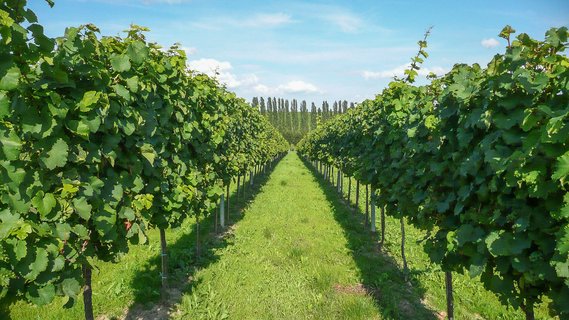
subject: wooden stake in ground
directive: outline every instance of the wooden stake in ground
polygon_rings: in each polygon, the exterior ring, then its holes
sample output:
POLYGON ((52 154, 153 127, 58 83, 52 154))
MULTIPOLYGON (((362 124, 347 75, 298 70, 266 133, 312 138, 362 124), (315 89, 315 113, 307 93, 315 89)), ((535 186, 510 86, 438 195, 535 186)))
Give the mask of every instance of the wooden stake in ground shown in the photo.
POLYGON ((222 194, 220 200, 219 212, 220 222, 220 226, 223 228, 225 228, 225 196, 226 195, 222 194))
POLYGON ((167 256, 167 246, 165 233, 165 229, 161 228, 159 230, 160 234, 161 254, 161 278, 162 290, 163 296, 165 296, 166 290, 168 287, 167 276, 168 278, 167 256))
POLYGON ((217 235, 218 231, 218 222, 219 216, 218 216, 220 208, 219 205, 220 205, 219 201, 218 201, 216 209, 215 209, 213 214, 214 216, 214 231, 217 235))
POLYGON ((370 222, 371 228, 371 232, 375 234, 376 232, 376 210, 375 193, 375 189, 372 185, 371 190, 371 200, 370 204, 371 208, 371 217, 370 222))
POLYGON ((350 204, 351 196, 351 180, 352 180, 351 176, 348 176, 348 194, 347 201, 348 199, 348 204, 350 204))
POLYGON ((366 191, 365 208, 365 220, 364 225, 366 228, 366 230, 368 225, 369 207, 369 186, 370 185, 366 184, 365 193, 366 191))
POLYGON ((405 280, 407 280, 408 268, 407 262, 405 254, 405 232, 404 217, 402 217, 401 219, 400 217, 401 233, 401 252, 403 263, 403 269, 405 276, 405 280))
POLYGON ((381 229, 381 235, 380 248, 383 248, 383 246, 385 242, 385 206, 382 205, 380 208, 381 229))
POLYGON ((200 233, 200 218, 198 213, 196 216, 196 257, 200 257, 200 239, 199 235, 200 233))
POLYGON ((227 221, 229 225, 230 223, 230 182, 228 182, 228 184, 226 188, 226 192, 227 212, 227 221))
POLYGON ((240 196, 240 194, 241 177, 239 174, 237 177, 237 182, 236 199, 238 203, 240 196))
POLYGON ((452 277, 452 273, 448 270, 445 274, 446 295, 447 301, 447 316, 449 320, 454 320, 454 305, 453 298, 452 277))
POLYGON ((357 210, 359 207, 360 190, 360 184, 359 180, 356 180, 356 195, 355 204, 357 210))
POLYGON ((90 265, 84 264, 82 268, 83 273, 83 277, 85 282, 83 293, 84 305, 84 314, 86 320, 94 320, 93 308, 92 301, 92 296, 91 275, 92 271, 90 265))
POLYGON ((340 193, 341 191, 341 171, 339 168, 337 171, 337 192, 340 193))

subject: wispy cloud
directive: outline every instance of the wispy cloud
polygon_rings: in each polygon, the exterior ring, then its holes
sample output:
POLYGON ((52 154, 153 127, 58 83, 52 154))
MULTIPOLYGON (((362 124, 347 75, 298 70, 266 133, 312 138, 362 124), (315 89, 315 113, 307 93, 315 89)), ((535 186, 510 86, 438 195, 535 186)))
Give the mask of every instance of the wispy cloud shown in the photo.
POLYGON ((340 28, 341 31, 348 33, 353 33, 358 31, 364 24, 361 18, 353 14, 347 13, 336 13, 334 14, 323 15, 323 19, 332 24, 340 28))
POLYGON ((228 27, 251 28, 272 28, 288 24, 295 22, 290 15, 283 13, 259 13, 246 18, 240 17, 239 18, 233 17, 226 17, 208 18, 207 21, 197 21, 192 23, 193 26, 198 28, 210 30, 221 30, 228 27))
POLYGON ((308 94, 323 93, 323 91, 313 84, 302 80, 294 80, 281 84, 275 87, 270 87, 264 84, 257 84, 253 87, 253 91, 258 94, 265 95, 270 95, 303 94, 308 94))
POLYGON ((253 88, 259 84, 259 77, 255 74, 236 75, 233 71, 233 67, 231 63, 227 61, 221 61, 210 58, 202 58, 204 59, 192 60, 189 61, 189 66, 190 70, 208 75, 209 76, 215 78, 221 83, 232 89, 240 88, 249 89, 253 88))
POLYGON ((290 15, 282 13, 274 13, 270 14, 258 14, 251 18, 245 20, 241 22, 236 23, 244 26, 255 27, 273 27, 281 25, 288 24, 293 22, 290 15))
MULTIPOLYGON (((410 64, 405 64, 389 70, 377 71, 369 71, 367 70, 362 72, 361 74, 366 80, 373 79, 387 78, 400 77, 404 76, 404 71, 410 67, 410 64)), ((418 72, 419 76, 428 76, 431 72, 437 75, 441 75, 447 72, 445 68, 438 66, 430 68, 421 68, 418 72)))
POLYGON ((486 48, 493 48, 498 46, 499 44, 500 46, 500 42, 494 38, 487 38, 489 39, 484 39, 481 41, 481 45, 486 48))
POLYGON ((318 87, 313 84, 300 80, 295 80, 279 86, 278 85, 277 90, 284 93, 317 93, 322 91, 318 88, 318 87))

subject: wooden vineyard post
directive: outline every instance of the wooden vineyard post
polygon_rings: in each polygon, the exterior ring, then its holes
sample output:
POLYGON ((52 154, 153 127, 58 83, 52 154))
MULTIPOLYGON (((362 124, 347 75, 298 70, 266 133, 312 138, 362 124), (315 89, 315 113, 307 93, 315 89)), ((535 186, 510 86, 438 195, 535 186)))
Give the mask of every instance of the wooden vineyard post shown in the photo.
POLYGON ((385 242, 385 206, 382 205, 380 208, 381 229, 381 237, 380 248, 383 248, 383 246, 385 242))
POLYGON ((369 186, 370 185, 366 184, 365 193, 366 193, 365 206, 365 218, 364 225, 366 228, 366 230, 368 225, 369 209, 369 186))
POLYGON ((401 252, 403 263, 403 267, 405 276, 405 280, 407 280, 408 268, 407 262, 405 254, 405 232, 404 217, 401 217, 400 219, 401 233, 401 252))
POLYGON ((230 222, 230 182, 229 182, 226 188, 226 193, 227 211, 227 219, 228 225, 230 222))
POLYGON ((371 199, 370 203, 371 211, 371 217, 370 221, 371 227, 371 232, 375 234, 376 232, 376 212, 375 193, 375 189, 372 185, 371 190, 371 199))
POLYGON ((360 191, 360 184, 359 180, 356 179, 356 197, 355 201, 356 209, 359 209, 359 205, 360 191))
POLYGON ((347 201, 348 199, 348 204, 350 204, 351 196, 351 180, 352 180, 351 176, 348 176, 348 196, 347 201))
POLYGON ((220 200, 219 212, 220 224, 221 228, 225 228, 225 194, 222 194, 220 200))
POLYGON ((159 229, 160 233, 161 259, 161 285, 162 285, 161 289, 162 295, 163 298, 167 298, 166 296, 168 285, 168 275, 167 252, 167 244, 166 240, 165 229, 163 228, 159 229))
POLYGON ((84 306, 84 314, 86 320, 94 320, 93 308, 92 299, 92 289, 91 276, 92 272, 91 267, 87 264, 83 264, 82 270, 83 272, 83 276, 85 283, 83 292, 84 306))
POLYGON ((448 270, 445 274, 446 297, 447 299, 447 316, 449 320, 454 320, 454 307, 452 281, 452 273, 448 270))

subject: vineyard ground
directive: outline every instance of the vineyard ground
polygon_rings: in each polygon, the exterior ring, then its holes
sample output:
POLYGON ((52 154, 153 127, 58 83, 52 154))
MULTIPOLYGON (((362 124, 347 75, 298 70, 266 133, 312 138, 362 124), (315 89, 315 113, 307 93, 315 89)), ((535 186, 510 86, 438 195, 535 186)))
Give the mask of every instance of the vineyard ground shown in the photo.
MULTIPOLYGON (((445 302, 443 273, 430 263, 419 242, 424 233, 407 225, 407 257, 410 269, 409 281, 405 281, 401 266, 399 221, 387 217, 386 247, 383 253, 377 249, 378 236, 364 231, 363 218, 365 193, 362 187, 359 210, 354 208, 355 189, 353 185, 350 205, 338 195, 335 188, 325 181, 293 152, 281 161, 270 175, 257 180, 255 189, 247 188, 244 199, 237 203, 234 191, 231 200, 233 225, 221 236, 214 234, 212 215, 202 225, 203 254, 197 260, 195 254, 195 221, 187 221, 181 228, 167 231, 172 276, 170 298, 160 301, 159 255, 159 236, 156 230, 149 231, 150 246, 132 246, 131 251, 114 264, 97 262, 93 280, 95 313, 101 319, 146 319, 167 317, 189 319, 434 319, 444 316, 445 302)), ((524 319, 523 314, 502 306, 493 294, 483 289, 480 280, 454 274, 456 319, 524 319)), ((49 306, 37 307, 22 302, 0 306, 0 316, 3 309, 14 319, 82 319, 83 311, 81 299, 70 309, 62 309, 63 300, 59 300, 49 306)), ((549 318, 542 306, 536 313, 538 319, 549 318)), ((346 178, 343 190, 348 190, 346 178)))

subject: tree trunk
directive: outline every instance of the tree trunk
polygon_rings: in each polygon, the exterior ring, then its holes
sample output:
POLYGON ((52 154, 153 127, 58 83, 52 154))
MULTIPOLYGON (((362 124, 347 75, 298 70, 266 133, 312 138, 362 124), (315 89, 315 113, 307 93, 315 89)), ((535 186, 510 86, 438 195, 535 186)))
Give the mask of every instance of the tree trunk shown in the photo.
POLYGON ((369 186, 370 185, 366 184, 365 192, 366 196, 365 203, 365 218, 364 225, 367 229, 368 224, 369 208, 369 186))
POLYGON ((383 248, 385 241, 385 206, 381 206, 380 209, 381 227, 381 237, 380 248, 383 248))
POLYGON ((407 279, 408 267, 406 258, 405 253, 405 234, 404 217, 400 218, 401 234, 401 252, 403 263, 403 267, 405 275, 405 279, 407 279))
POLYGON ((376 211, 375 192, 375 188, 371 187, 371 200, 370 204, 371 208, 371 217, 370 221, 371 227, 371 232, 375 234, 376 232, 376 211))
POLYGON ((343 199, 343 194, 344 188, 343 190, 344 180, 344 175, 342 171, 340 174, 340 182, 339 180, 340 186, 340 194, 342 197, 343 199))
POLYGON ((246 187, 246 175, 247 177, 246 171, 243 176, 242 183, 242 196, 244 199, 246 187))
POLYGON ((239 174, 237 177, 237 181, 236 198, 237 202, 239 201, 240 195, 241 176, 239 174))
POLYGON ((200 214, 196 215, 196 257, 200 257, 200 222, 199 215, 200 214))
POLYGON ((220 200, 219 214, 220 222, 220 226, 223 228, 225 228, 225 196, 226 195, 222 194, 220 200))
POLYGON ((214 231, 217 235, 218 231, 218 223, 219 215, 218 217, 219 211, 220 210, 221 210, 220 206, 220 202, 218 202, 218 205, 217 210, 214 211, 214 231))
POLYGON ((359 180, 356 180, 356 197, 355 201, 356 209, 357 210, 359 209, 359 205, 360 191, 360 184, 359 180))
POLYGON ((352 179, 349 175, 348 180, 348 205, 350 204, 351 196, 351 181, 352 179))
POLYGON ((83 292, 84 306, 84 314, 86 320, 94 320, 93 308, 92 299, 92 292, 91 275, 92 271, 90 266, 84 263, 83 268, 83 275, 85 283, 83 292))
POLYGON ((449 320, 454 320, 454 307, 452 281, 452 273, 448 270, 445 274, 446 295, 447 301, 447 316, 449 320))
POLYGON ((167 282, 168 275, 167 254, 167 244, 166 240, 165 229, 163 228, 159 229, 160 233, 161 255, 161 277, 162 289, 163 295, 168 287, 168 280, 167 282))
POLYGON ((227 223, 230 224, 230 182, 229 182, 226 188, 226 192, 227 194, 226 198, 227 206, 227 223))

